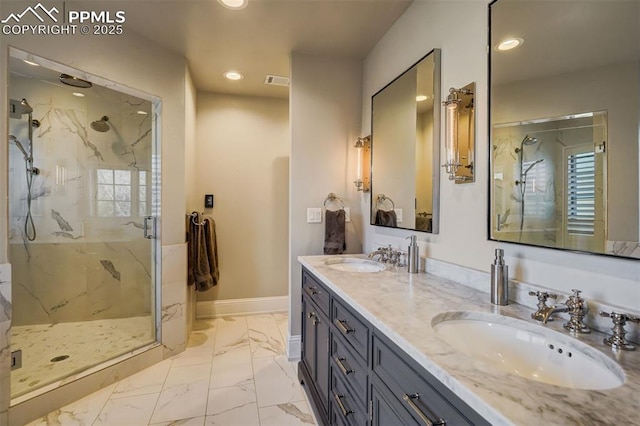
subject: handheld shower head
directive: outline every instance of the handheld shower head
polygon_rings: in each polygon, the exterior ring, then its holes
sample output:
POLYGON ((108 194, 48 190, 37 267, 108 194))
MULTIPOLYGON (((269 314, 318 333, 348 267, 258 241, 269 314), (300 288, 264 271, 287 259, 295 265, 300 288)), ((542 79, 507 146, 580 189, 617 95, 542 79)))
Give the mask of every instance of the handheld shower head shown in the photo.
POLYGON ((9 135, 9 141, 14 143, 18 149, 22 152, 23 155, 25 160, 27 160, 30 158, 26 151, 18 139, 13 135, 9 135))
POLYGON ((544 161, 544 159, 539 159, 532 163, 531 163, 523 173, 524 176, 526 177, 526 176, 533 167, 538 164, 544 161))
POLYGON ((93 121, 90 125, 92 129, 98 132, 104 132, 102 133, 109 131, 110 129, 108 122, 109 119, 108 116, 102 116, 100 120, 93 121))

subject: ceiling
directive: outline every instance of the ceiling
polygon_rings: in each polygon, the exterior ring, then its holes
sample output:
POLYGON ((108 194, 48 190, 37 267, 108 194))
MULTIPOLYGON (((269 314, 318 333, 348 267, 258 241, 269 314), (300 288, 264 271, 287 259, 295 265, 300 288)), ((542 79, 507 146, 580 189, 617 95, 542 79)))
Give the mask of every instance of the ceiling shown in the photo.
POLYGON ((248 6, 241 10, 229 10, 215 0, 140 0, 134 1, 110 0, 108 10, 124 10, 126 14, 125 29, 136 33, 186 58, 196 87, 201 91, 287 98, 288 87, 268 86, 264 84, 266 74, 289 76, 289 56, 292 51, 310 54, 364 58, 389 28, 410 5, 412 0, 249 0, 248 6), (236 82, 226 80, 222 75, 227 70, 235 70, 244 74, 244 79, 236 82))
POLYGON ((573 72, 577 70, 592 69, 622 62, 637 61, 640 50, 640 28, 638 21, 640 14, 640 4, 637 0, 625 1, 507 1, 501 0, 491 6, 491 35, 493 44, 511 37, 519 37, 525 40, 522 46, 505 52, 492 51, 491 79, 493 84, 533 79, 573 72))

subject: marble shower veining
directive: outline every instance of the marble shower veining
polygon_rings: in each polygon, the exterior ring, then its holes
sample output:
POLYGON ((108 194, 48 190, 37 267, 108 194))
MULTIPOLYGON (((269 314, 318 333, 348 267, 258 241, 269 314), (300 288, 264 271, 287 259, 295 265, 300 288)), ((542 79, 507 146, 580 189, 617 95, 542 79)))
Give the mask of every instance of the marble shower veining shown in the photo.
POLYGON ((12 350, 22 350, 22 368, 11 371, 11 390, 14 397, 59 380, 83 370, 88 366, 97 365, 107 359, 113 358, 136 348, 153 342, 152 323, 150 317, 133 317, 129 318, 61 323, 50 325, 15 326, 12 329, 12 350), (56 362, 52 361, 55 357, 69 357, 56 362))
MULTIPOLYGON (((151 213, 153 188, 151 184, 153 141, 151 134, 153 117, 150 113, 150 102, 96 85, 81 98, 71 96, 70 90, 63 86, 10 74, 9 94, 12 99, 27 98, 33 109, 32 118, 41 124, 33 129, 33 162, 40 172, 34 176, 31 191, 31 213, 36 233, 35 239, 28 241, 24 222, 28 211, 28 191, 23 154, 15 147, 9 146, 9 258, 13 273, 13 326, 151 315, 152 250, 150 240, 143 238, 142 217, 151 213), (89 123, 108 115, 108 129, 105 133, 94 130, 89 123)), ((9 120, 9 132, 25 147, 29 146, 27 115, 9 120)))

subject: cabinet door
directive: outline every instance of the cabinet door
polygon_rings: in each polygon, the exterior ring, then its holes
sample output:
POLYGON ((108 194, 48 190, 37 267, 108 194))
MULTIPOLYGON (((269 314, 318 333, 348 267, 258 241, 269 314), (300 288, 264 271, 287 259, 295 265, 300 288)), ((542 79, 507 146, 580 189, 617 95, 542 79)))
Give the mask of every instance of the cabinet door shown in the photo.
POLYGON ((325 403, 325 406, 328 406, 329 387, 330 379, 330 330, 329 321, 327 317, 321 313, 318 313, 316 327, 316 380, 319 392, 325 403))
POLYGON ((319 310, 316 305, 303 295, 302 304, 303 325, 302 330, 302 360, 305 365, 313 383, 309 385, 314 387, 320 399, 318 402, 326 412, 329 406, 329 361, 330 351, 329 347, 330 337, 329 333, 330 327, 328 317, 319 310))
POLYGON ((315 380, 316 374, 316 365, 315 356, 316 350, 315 346, 316 334, 315 329, 317 320, 316 318, 317 314, 314 309, 312 304, 303 296, 302 303, 302 359, 312 379, 315 380))

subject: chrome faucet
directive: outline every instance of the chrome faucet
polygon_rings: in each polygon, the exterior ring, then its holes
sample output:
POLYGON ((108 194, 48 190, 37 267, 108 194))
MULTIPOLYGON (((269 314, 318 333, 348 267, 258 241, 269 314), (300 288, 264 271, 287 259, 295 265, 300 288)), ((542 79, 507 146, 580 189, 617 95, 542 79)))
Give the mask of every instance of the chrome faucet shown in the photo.
POLYGON ((382 263, 389 264, 396 266, 404 266, 402 259, 405 254, 400 251, 396 250, 392 248, 391 244, 387 247, 380 247, 376 250, 368 255, 368 259, 373 259, 378 255, 378 261, 382 263))
POLYGON ((533 319, 546 323, 552 319, 551 316, 556 313, 568 313, 571 319, 562 326, 573 334, 583 334, 590 333, 590 329, 583 323, 584 318, 588 312, 588 308, 585 300, 580 297, 581 290, 572 289, 573 293, 563 304, 550 306, 545 304, 547 298, 557 298, 557 295, 551 294, 544 292, 531 292, 528 294, 538 297, 538 310, 531 315, 533 319))

